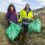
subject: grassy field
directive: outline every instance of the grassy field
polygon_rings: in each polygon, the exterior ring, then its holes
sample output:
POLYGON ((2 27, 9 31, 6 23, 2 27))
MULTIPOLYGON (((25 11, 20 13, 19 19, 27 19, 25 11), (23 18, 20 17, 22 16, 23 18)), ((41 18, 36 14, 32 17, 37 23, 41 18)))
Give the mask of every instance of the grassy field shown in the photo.
MULTIPOLYGON (((42 23, 43 27, 40 33, 30 33, 30 37, 27 33, 27 37, 26 40, 24 44, 27 45, 45 45, 45 22, 42 23)), ((5 19, 5 14, 0 13, 0 45, 11 45, 11 44, 7 38, 5 34, 5 32, 7 25, 8 25, 6 20, 5 19)), ((18 45, 18 43, 16 44, 18 45)), ((19 45, 20 45, 20 44, 19 43, 19 45)))

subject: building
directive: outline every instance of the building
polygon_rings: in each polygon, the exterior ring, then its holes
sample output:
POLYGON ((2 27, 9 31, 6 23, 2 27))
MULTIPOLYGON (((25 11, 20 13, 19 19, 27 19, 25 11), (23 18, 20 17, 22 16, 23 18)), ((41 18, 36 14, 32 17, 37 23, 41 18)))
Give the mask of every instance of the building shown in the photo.
POLYGON ((33 10, 33 14, 36 15, 34 14, 39 15, 45 15, 45 7, 39 9, 33 10))

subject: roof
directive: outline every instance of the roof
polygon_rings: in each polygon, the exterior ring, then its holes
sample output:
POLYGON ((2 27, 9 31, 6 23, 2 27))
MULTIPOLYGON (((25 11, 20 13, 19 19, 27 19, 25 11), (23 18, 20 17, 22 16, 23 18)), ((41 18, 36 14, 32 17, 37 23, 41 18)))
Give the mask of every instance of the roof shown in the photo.
POLYGON ((41 8, 33 10, 34 11, 38 11, 44 9, 45 9, 45 7, 41 8))

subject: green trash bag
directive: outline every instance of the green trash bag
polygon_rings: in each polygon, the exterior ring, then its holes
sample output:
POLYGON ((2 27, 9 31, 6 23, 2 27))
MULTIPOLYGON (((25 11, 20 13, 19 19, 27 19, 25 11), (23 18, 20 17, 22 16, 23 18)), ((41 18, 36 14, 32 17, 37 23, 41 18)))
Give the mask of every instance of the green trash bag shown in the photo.
POLYGON ((6 29, 6 35, 11 41, 15 41, 13 40, 17 37, 21 30, 21 27, 18 25, 12 22, 11 22, 10 26, 6 29))
POLYGON ((32 20, 34 21, 30 23, 28 27, 28 31, 31 32, 41 32, 41 23, 39 19, 35 19, 37 20, 32 20))

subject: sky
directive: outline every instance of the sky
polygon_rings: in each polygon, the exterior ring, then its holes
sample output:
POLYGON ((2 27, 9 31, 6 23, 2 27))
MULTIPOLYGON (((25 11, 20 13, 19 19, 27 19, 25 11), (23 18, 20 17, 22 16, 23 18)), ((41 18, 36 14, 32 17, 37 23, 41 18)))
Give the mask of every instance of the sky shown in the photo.
POLYGON ((0 0, 0 12, 7 12, 8 6, 11 4, 9 3, 13 3, 15 7, 17 12, 18 12, 25 7, 26 3, 29 3, 30 4, 30 8, 33 10, 44 7, 45 5, 45 0, 0 0))

